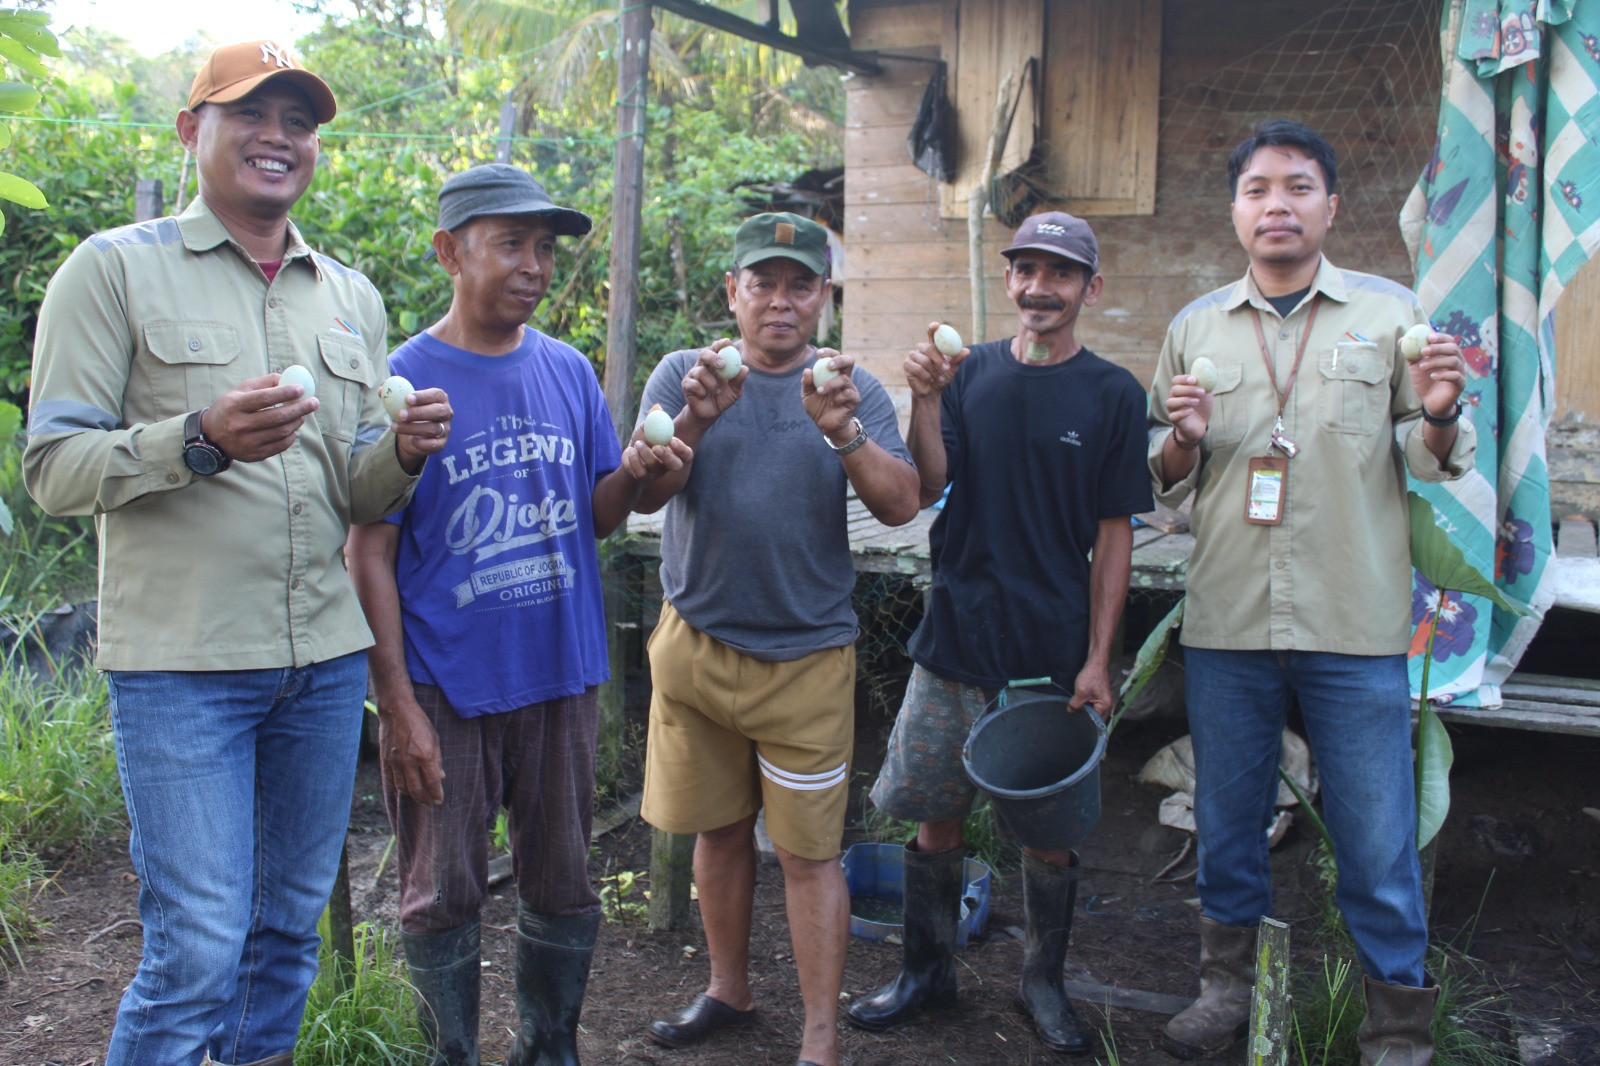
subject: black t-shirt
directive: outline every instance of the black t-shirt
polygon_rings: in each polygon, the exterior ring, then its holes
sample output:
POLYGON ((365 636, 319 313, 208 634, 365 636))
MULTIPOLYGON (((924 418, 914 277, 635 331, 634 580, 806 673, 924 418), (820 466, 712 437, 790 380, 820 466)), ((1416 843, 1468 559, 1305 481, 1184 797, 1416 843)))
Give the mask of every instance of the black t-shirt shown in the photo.
POLYGON ((1032 367, 1014 359, 1010 340, 974 346, 942 398, 942 426, 952 490, 930 533, 933 581, 926 613, 910 644, 912 659, 937 674, 967 684, 997 689, 1012 680, 1050 676, 1069 691, 1086 658, 1089 633, 1089 558, 1101 519, 1137 514, 1154 508, 1146 458, 1146 395, 1132 374, 1084 349, 1062 364, 1032 367))

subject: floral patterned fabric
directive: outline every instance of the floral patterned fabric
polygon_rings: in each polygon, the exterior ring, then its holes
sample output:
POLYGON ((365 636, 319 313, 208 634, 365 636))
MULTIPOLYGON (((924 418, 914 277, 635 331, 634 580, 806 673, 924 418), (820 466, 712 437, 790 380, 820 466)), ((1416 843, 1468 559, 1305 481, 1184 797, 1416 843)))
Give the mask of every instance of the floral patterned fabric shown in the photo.
POLYGON ((1417 291, 1435 326, 1458 337, 1470 369, 1463 407, 1480 432, 1476 474, 1447 484, 1411 485, 1441 512, 1445 526, 1475 566, 1492 577, 1506 598, 1534 612, 1520 620, 1480 598, 1437 589, 1417 575, 1413 598, 1412 687, 1419 690, 1428 627, 1439 617, 1429 678, 1430 694, 1463 705, 1499 705, 1500 684, 1516 665, 1555 594, 1549 565, 1553 554, 1545 431, 1554 400, 1552 311, 1562 290, 1600 243, 1600 2, 1587 0, 1449 0, 1442 34, 1446 60, 1435 150, 1400 217, 1417 264, 1417 291))

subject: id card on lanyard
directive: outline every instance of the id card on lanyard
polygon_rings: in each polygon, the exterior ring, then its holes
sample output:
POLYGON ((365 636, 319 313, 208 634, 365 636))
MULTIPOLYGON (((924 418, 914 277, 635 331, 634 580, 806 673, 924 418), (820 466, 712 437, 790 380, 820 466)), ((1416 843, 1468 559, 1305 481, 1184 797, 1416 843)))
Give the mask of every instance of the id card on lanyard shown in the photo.
POLYGON ((1298 452, 1298 446, 1284 434, 1283 415, 1296 380, 1320 304, 1320 293, 1313 296, 1312 303, 1287 383, 1279 392, 1272 359, 1261 323, 1259 310, 1252 307, 1253 322, 1263 360, 1279 403, 1273 429, 1269 438, 1268 455, 1250 459, 1247 468, 1247 493, 1244 516, 1246 523, 1262 525, 1279 525, 1286 511, 1289 462, 1298 452))

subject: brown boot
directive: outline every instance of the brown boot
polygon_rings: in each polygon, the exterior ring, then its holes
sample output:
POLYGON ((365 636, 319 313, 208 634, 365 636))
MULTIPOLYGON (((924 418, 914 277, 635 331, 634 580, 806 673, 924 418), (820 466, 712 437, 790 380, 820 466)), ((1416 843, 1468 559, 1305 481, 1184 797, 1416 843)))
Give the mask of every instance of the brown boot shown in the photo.
POLYGON ((1162 1046, 1169 1054, 1186 1061, 1207 1057, 1227 1047, 1244 1034, 1247 1027, 1255 976, 1254 956, 1256 933, 1255 928, 1229 926, 1201 917, 1200 995, 1191 1005, 1172 1018, 1163 1031, 1162 1046))
POLYGON ((1392 985, 1364 978, 1363 990, 1367 1013, 1358 1030, 1357 1037, 1362 1066, 1428 1066, 1434 1055, 1432 1022, 1440 992, 1437 984, 1422 988, 1392 985))

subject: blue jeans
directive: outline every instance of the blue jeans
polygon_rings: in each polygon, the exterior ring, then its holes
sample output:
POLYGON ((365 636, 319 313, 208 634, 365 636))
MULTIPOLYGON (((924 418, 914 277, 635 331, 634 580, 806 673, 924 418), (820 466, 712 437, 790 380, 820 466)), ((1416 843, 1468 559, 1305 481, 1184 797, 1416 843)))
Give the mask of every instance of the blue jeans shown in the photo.
POLYGON ((317 964, 318 922, 335 877, 348 823, 367 677, 365 654, 357 653, 307 667, 226 672, 111 672, 108 681, 118 764, 131 826, 130 855, 140 882, 139 907, 144 929, 143 959, 121 1003, 104 1066, 195 1066, 207 1051, 216 1063, 250 1062, 292 1050, 317 964))
POLYGON ((1428 939, 1415 834, 1417 821, 1407 667, 1403 656, 1360 656, 1311 652, 1235 651, 1185 648, 1186 692, 1197 779, 1195 810, 1199 836, 1199 892, 1205 916, 1229 926, 1253 926, 1272 910, 1267 832, 1278 782, 1279 749, 1291 691, 1298 697, 1308 740, 1320 774, 1323 816, 1333 840, 1338 871, 1337 902, 1353 935, 1362 967, 1375 981, 1417 987, 1423 983, 1423 961, 1428 939))

